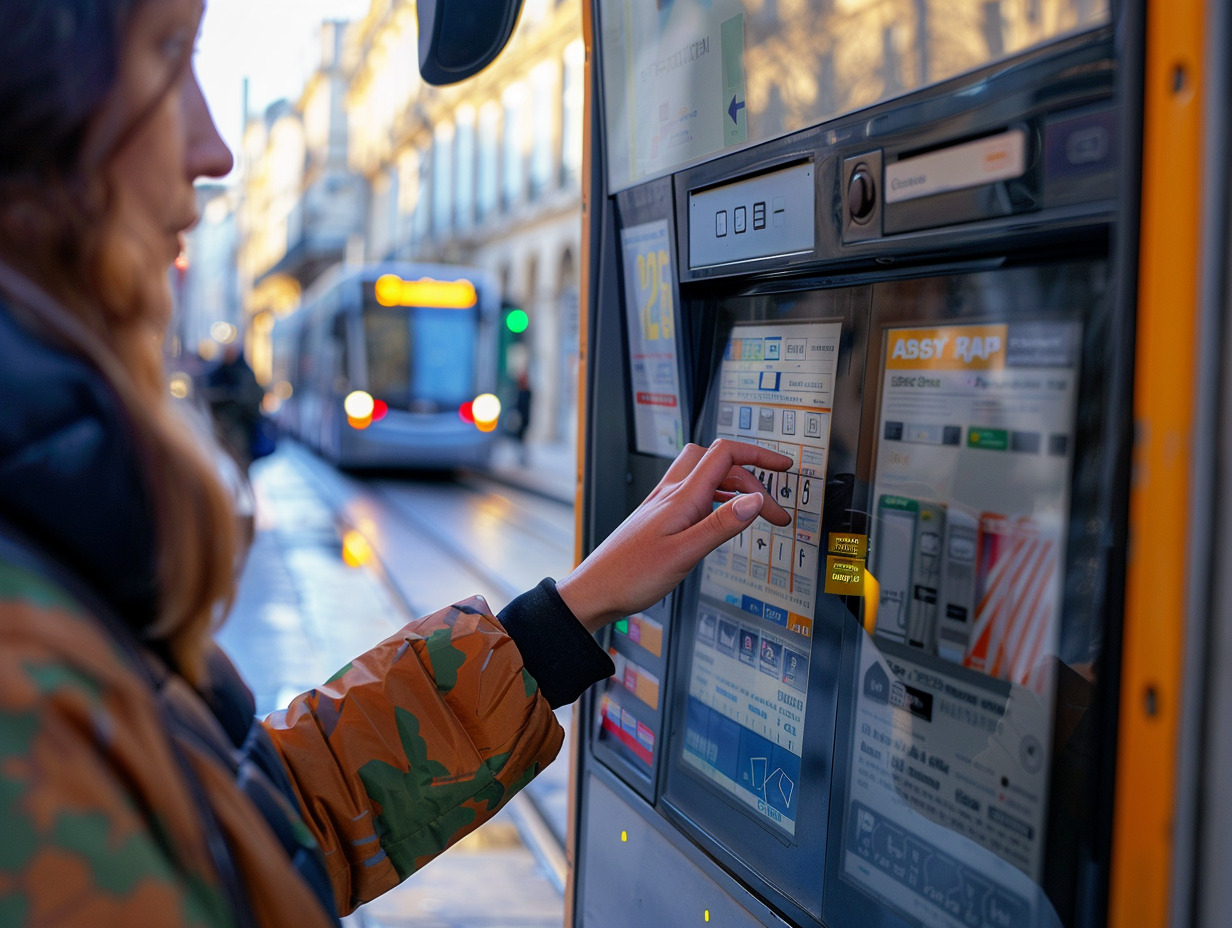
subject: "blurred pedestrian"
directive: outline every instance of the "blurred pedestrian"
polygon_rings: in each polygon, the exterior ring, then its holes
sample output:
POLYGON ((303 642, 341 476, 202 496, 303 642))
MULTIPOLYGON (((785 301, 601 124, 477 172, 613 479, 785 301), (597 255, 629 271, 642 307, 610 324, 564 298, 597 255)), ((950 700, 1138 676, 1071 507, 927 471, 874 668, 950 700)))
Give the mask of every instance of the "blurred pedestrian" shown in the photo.
POLYGON ((531 424, 532 388, 529 351, 523 342, 516 342, 508 348, 507 361, 508 369, 514 381, 514 413, 511 432, 518 445, 519 462, 523 466, 529 465, 529 453, 526 442, 526 437, 531 424))
POLYGON ((264 392, 237 342, 232 342, 223 346, 222 352, 216 362, 207 368, 202 379, 201 396, 209 408, 216 432, 221 444, 243 470, 247 471, 253 460, 271 452, 273 448, 271 439, 265 430, 266 424, 261 405, 264 398, 264 392))
POLYGON ((203 0, 8 0, 0 6, 0 458, 0 830, 0 924, 321 927, 394 885, 489 817, 557 753, 563 736, 551 710, 614 670, 590 633, 663 597, 711 548, 746 528, 759 513, 782 525, 788 518, 741 465, 785 469, 787 457, 728 441, 685 449, 649 498, 590 557, 558 584, 546 580, 495 616, 477 596, 413 622, 271 717, 254 722, 252 696, 210 637, 232 596, 241 559, 232 504, 207 450, 180 419, 165 386, 161 350, 170 311, 167 271, 195 217, 194 178, 226 175, 233 163, 210 118, 190 62, 203 0))

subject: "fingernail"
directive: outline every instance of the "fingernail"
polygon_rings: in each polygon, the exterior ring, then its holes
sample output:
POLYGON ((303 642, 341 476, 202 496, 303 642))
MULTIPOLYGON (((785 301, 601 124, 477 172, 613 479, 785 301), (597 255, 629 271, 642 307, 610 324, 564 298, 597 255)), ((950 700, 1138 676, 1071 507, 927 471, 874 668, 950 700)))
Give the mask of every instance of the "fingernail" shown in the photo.
POLYGON ((744 521, 750 520, 760 512, 763 504, 762 495, 755 493, 739 495, 733 504, 733 511, 739 520, 744 521))

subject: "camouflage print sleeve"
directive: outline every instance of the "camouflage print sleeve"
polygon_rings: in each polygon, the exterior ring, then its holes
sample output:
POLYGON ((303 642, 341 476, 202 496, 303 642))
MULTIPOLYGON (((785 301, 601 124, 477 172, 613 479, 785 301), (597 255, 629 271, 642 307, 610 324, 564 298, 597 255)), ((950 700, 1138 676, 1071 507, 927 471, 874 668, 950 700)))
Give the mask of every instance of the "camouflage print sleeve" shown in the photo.
POLYGON ((558 753, 564 735, 514 644, 479 597, 419 619, 345 667, 323 686, 296 698, 288 709, 265 721, 298 792, 305 817, 324 851, 340 912, 344 914, 392 887, 488 819, 558 753))
POLYGON ((231 924, 226 898, 205 874, 212 873, 192 807, 160 729, 150 696, 97 628, 53 588, 35 578, 0 563, 0 925, 27 926, 220 926, 231 924))

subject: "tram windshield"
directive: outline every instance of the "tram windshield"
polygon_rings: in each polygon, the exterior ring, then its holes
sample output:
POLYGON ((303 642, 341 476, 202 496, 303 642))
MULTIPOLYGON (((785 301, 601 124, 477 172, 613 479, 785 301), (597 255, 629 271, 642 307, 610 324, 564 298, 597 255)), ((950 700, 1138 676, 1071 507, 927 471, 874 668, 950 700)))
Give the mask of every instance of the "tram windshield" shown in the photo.
POLYGON ((475 310, 425 307, 388 307, 371 304, 365 308, 363 319, 364 339, 367 361, 367 387, 372 394, 381 398, 392 408, 420 412, 435 412, 444 407, 455 407, 473 398, 476 387, 476 355, 479 319, 475 310))
POLYGON ((662 0, 656 3, 600 0, 603 81, 610 189, 619 190, 717 152, 771 139, 955 76, 1063 36, 1108 24, 1111 0, 1033 0, 1017 4, 998 0, 825 0, 662 0))

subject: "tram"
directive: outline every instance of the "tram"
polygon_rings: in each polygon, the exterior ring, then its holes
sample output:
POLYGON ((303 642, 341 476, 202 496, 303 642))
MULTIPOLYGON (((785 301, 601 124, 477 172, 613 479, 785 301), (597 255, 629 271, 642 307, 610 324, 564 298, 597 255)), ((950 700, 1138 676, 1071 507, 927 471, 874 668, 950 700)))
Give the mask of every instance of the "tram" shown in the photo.
MULTIPOLYGON (((763 482, 794 518, 786 530, 760 521, 713 553, 665 600, 603 633, 618 672, 584 698, 575 719, 569 926, 720 925, 748 928, 1220 928, 1232 922, 1232 738, 1232 341, 1228 325, 1232 4, 1219 0, 594 0, 584 5, 588 82, 584 204, 584 383, 578 492, 579 558, 599 544, 658 482, 683 442, 727 437, 764 444, 792 457, 792 469, 763 482)), ((470 59, 442 37, 453 4, 419 3, 426 80, 455 80, 499 49, 520 3, 512 0, 470 59)))
POLYGON ((389 262, 331 270, 306 295, 300 308, 276 323, 272 336, 273 360, 270 394, 279 400, 274 415, 280 431, 297 438, 339 467, 440 469, 487 466, 492 453, 500 413, 497 386, 500 303, 497 285, 485 272, 467 267, 389 262))

